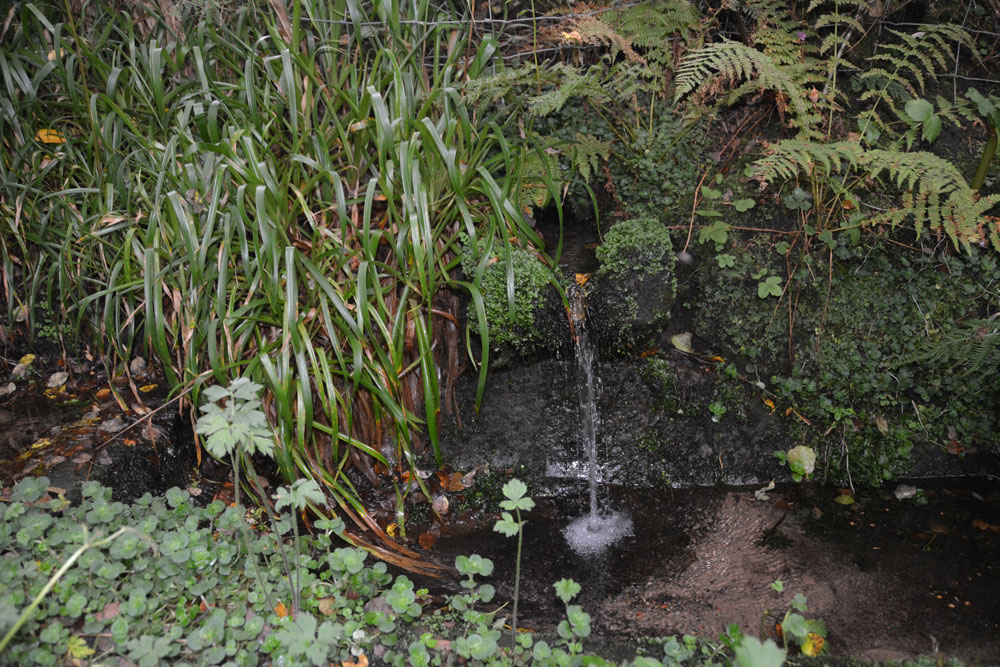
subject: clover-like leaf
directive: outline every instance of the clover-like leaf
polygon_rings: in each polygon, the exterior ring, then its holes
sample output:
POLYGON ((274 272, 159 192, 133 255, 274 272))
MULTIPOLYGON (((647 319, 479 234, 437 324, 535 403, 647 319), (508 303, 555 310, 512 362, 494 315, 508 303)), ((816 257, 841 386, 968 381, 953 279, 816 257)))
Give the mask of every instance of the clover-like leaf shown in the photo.
POLYGON ((573 580, 564 578, 560 580, 553 585, 555 589, 557 596, 566 604, 581 591, 581 586, 573 580))
POLYGON ((514 520, 510 513, 505 511, 501 513, 501 519, 497 520, 494 525, 494 531, 499 532, 508 537, 515 535, 519 531, 520 524, 514 520))
POLYGON ((734 649, 736 664, 740 667, 779 667, 784 663, 786 656, 785 651, 777 646, 772 639, 768 639, 763 643, 758 639, 751 636, 744 636, 742 640, 734 649))

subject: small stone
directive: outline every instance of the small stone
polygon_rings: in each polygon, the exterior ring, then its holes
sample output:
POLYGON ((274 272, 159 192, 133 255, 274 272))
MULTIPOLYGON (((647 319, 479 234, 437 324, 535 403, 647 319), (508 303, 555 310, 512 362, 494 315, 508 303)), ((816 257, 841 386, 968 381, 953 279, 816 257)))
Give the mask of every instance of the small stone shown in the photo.
POLYGON ((0 396, 3 396, 14 393, 16 390, 16 385, 13 381, 4 386, 0 386, 0 396))
POLYGON ((140 356, 133 359, 129 365, 129 370, 132 375, 139 375, 146 371, 147 366, 146 362, 144 358, 140 356))
POLYGON ((64 371, 60 371, 51 375, 47 383, 47 388, 56 388, 65 384, 69 377, 68 373, 64 371))
POLYGON ((894 494, 898 500, 902 500, 912 498, 916 495, 918 489, 914 486, 905 484, 901 484, 896 487, 894 494))
POLYGON ((818 520, 822 518, 823 514, 819 507, 813 507, 811 511, 811 515, 814 520, 818 520))

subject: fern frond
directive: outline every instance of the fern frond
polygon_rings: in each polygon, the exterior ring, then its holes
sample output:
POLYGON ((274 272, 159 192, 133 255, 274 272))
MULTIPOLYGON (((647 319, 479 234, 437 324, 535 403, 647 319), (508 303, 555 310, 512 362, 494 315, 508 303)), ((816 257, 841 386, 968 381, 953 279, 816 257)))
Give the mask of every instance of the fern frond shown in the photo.
MULTIPOLYGON (((751 47, 727 40, 722 42, 708 45, 693 52, 684 58, 676 74, 675 102, 679 100, 692 91, 706 87, 709 81, 717 77, 739 81, 747 80, 753 82, 753 87, 759 90, 772 90, 784 96, 799 121, 800 133, 808 131, 809 125, 806 121, 810 113, 810 106, 803 88, 790 74, 788 68, 779 66, 765 54, 751 47)), ((731 103, 750 88, 742 86, 738 95, 731 95, 724 102, 731 103)))
POLYGON ((622 52, 628 60, 646 65, 646 60, 633 49, 631 39, 618 33, 613 27, 596 16, 585 16, 571 20, 571 26, 576 30, 584 44, 595 45, 609 48, 613 57, 622 52))
POLYGON ((865 152, 857 141, 844 141, 828 144, 797 140, 784 140, 768 146, 767 155, 754 162, 752 166, 753 178, 761 183, 762 188, 773 182, 789 180, 801 174, 826 177, 838 172, 847 164, 856 166, 865 152))
POLYGON ((1000 201, 1000 195, 979 198, 953 163, 928 152, 905 152, 875 149, 865 152, 858 164, 866 169, 870 178, 877 179, 884 174, 898 187, 906 190, 902 198, 902 206, 877 215, 870 221, 874 224, 885 223, 896 226, 912 218, 916 234, 921 234, 925 226, 932 230, 944 232, 956 247, 969 248, 970 244, 988 241, 998 244, 996 225, 990 230, 987 212, 1000 201))
POLYGON ((601 141, 592 135, 576 133, 575 137, 576 142, 573 146, 573 162, 584 181, 589 184, 591 176, 599 169, 601 162, 609 159, 611 151, 611 141, 601 141))
POLYGON ((628 39, 633 47, 640 50, 648 60, 665 69, 673 66, 673 54, 672 41, 678 36, 685 42, 689 42, 696 37, 697 30, 701 23, 700 12, 688 1, 679 1, 667 3, 653 0, 614 10, 601 16, 607 22, 624 38, 628 39))
POLYGON ((958 377, 995 375, 1000 368, 1000 322, 992 318, 966 321, 924 343, 916 354, 895 365, 920 363, 936 368, 943 368, 952 373, 958 371, 958 377))

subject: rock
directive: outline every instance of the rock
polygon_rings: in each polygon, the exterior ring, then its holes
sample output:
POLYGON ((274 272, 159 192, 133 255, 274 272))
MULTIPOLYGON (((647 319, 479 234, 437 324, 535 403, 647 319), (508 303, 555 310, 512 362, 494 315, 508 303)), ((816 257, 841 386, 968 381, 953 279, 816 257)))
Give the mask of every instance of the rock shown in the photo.
POLYGON ((899 500, 909 499, 914 497, 918 490, 915 486, 905 484, 901 484, 896 487, 894 493, 895 497, 899 500))
POLYGON ((140 356, 135 358, 130 362, 129 367, 130 373, 133 375, 139 375, 145 372, 147 368, 147 363, 143 357, 140 356))
POLYGON ((0 397, 10 394, 16 391, 16 386, 14 382, 11 382, 4 386, 0 386, 0 397))
POLYGON ((27 375, 29 364, 23 363, 18 363, 12 370, 11 375, 11 379, 15 380, 22 379, 27 375))
POLYGON ((69 377, 68 373, 64 371, 60 371, 51 375, 47 383, 47 388, 56 388, 65 384, 69 377))

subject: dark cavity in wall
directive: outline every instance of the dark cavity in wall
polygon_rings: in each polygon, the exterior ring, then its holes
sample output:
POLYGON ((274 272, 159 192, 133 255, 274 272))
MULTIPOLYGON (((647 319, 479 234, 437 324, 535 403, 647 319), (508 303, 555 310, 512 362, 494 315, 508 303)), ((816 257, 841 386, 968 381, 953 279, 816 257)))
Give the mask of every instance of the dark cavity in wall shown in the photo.
MULTIPOLYGON (((600 242, 599 228, 588 218, 575 216, 564 206, 562 226, 562 250, 559 260, 559 267, 570 273, 594 273, 599 267, 595 251, 600 242)), ((535 228, 545 241, 545 251, 551 256, 555 257, 560 239, 560 224, 557 209, 553 204, 538 212, 535 228)))

